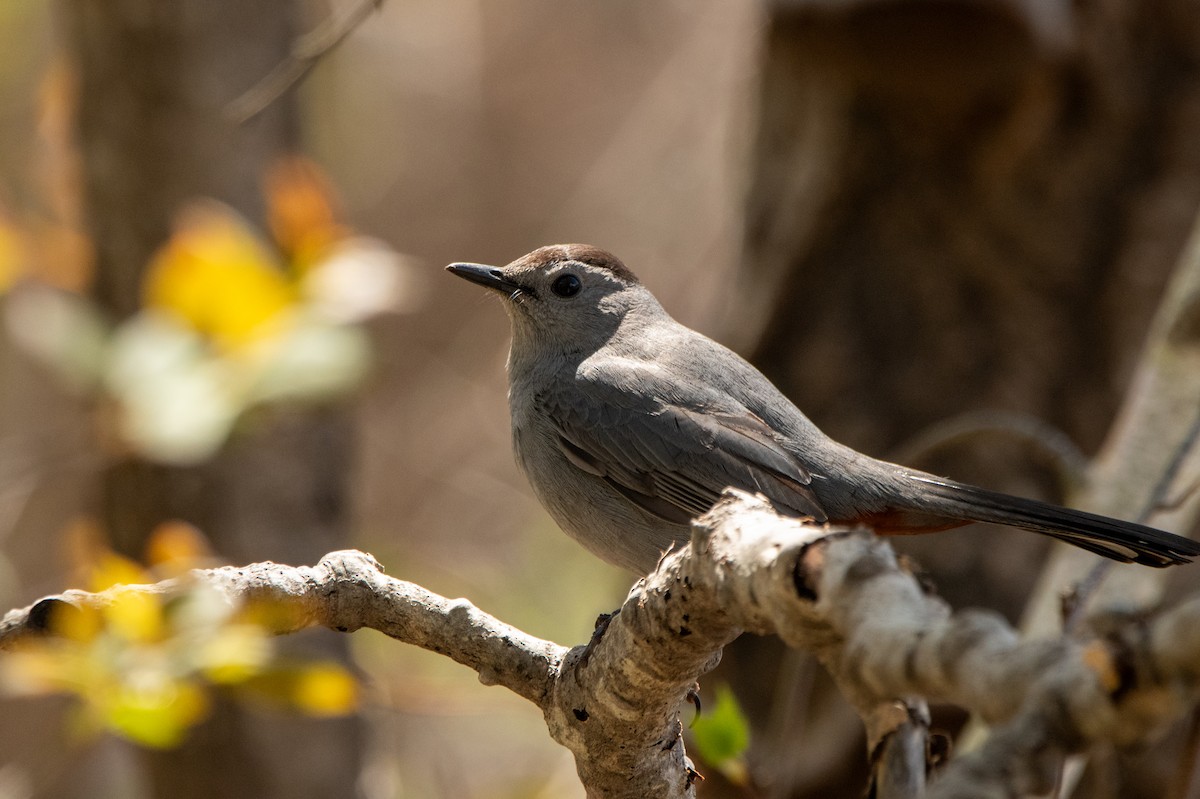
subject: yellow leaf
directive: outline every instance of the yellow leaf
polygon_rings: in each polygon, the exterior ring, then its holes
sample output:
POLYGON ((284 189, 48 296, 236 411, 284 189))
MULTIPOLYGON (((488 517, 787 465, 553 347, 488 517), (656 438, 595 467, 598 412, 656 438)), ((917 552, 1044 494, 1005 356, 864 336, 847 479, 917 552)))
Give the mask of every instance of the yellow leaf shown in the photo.
POLYGON ((304 625, 305 612, 294 604, 268 600, 256 599, 247 604, 242 610, 240 616, 242 621, 270 632, 291 632, 304 625))
POLYGON ((333 664, 318 664, 304 669, 298 674, 293 689, 293 703, 306 713, 319 716, 340 715, 351 712, 357 706, 357 684, 353 677, 343 669, 333 664))
POLYGON ((104 699, 98 706, 105 725, 127 738, 153 748, 168 748, 179 744, 189 728, 203 718, 209 707, 208 698, 200 687, 188 681, 168 680, 150 685, 125 685, 104 699))
POLYGON ((158 596, 135 590, 116 588, 112 603, 104 611, 104 618, 113 632, 125 640, 131 642, 149 642, 161 640, 166 630, 166 626, 162 603, 158 596))
POLYGON ((341 715, 351 712, 357 705, 358 695, 357 683, 347 671, 332 662, 271 668, 245 682, 243 688, 253 695, 276 702, 292 706, 309 715, 322 716, 341 715))
POLYGON ((171 239, 155 256, 150 265, 144 290, 147 305, 173 313, 223 348, 236 348, 271 335, 283 321, 285 312, 295 304, 295 292, 269 251, 233 211, 216 203, 195 204, 181 215, 171 239))
POLYGON ((111 551, 104 550, 97 553, 91 568, 88 583, 89 591, 100 592, 117 585, 144 584, 154 581, 137 562, 111 551))
POLYGON ((212 683, 228 685, 243 682, 259 674, 269 661, 273 652, 272 642, 263 628, 251 624, 233 624, 219 630, 213 638, 205 642, 197 659, 204 674, 212 683))
POLYGON ((86 643, 93 641, 103 630, 105 625, 103 614, 96 608, 88 606, 76 606, 63 603, 57 606, 51 611, 49 627, 52 632, 71 642, 86 643))

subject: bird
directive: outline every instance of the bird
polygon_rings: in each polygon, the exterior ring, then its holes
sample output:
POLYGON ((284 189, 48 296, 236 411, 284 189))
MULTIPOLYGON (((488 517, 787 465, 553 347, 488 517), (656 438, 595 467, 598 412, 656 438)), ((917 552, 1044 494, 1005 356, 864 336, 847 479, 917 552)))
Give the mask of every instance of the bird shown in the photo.
POLYGON ((600 559, 642 576, 654 570, 665 552, 690 540, 690 522, 710 509, 728 487, 764 495, 778 512, 820 523, 868 526, 881 535, 932 533, 978 522, 1006 525, 1053 537, 1113 560, 1160 568, 1189 562, 1200 553, 1200 543, 1152 527, 994 491, 870 457, 827 436, 753 365, 716 341, 676 321, 624 263, 607 251, 583 243, 544 246, 502 267, 462 262, 446 266, 451 273, 499 294, 510 320, 512 337, 507 366, 513 449, 537 499, 562 529, 600 559))

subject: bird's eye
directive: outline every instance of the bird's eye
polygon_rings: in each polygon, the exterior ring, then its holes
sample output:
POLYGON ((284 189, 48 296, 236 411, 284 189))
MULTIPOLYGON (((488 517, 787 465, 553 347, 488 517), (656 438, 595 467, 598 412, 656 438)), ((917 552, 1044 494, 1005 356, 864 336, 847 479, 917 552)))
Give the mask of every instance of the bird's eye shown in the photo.
POLYGON ((566 298, 576 295, 582 289, 582 283, 579 277, 571 273, 564 273, 554 280, 551 286, 551 290, 555 295, 566 298))

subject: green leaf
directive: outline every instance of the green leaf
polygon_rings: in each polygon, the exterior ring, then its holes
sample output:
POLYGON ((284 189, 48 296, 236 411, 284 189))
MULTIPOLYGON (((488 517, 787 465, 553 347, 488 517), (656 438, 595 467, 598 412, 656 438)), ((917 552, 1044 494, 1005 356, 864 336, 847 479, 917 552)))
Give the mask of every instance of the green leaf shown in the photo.
POLYGON ((741 782, 745 779, 745 766, 742 758, 749 745, 749 724, 728 684, 719 684, 716 689, 716 700, 712 709, 697 718, 691 729, 696 750, 700 757, 734 781, 741 782))

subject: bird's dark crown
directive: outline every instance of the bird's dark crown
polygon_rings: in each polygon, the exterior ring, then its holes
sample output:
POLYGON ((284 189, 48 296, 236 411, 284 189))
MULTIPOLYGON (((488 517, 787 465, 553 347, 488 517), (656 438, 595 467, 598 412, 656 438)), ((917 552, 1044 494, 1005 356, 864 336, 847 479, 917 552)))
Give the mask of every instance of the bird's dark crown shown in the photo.
POLYGON ((594 246, 585 244, 559 244, 542 247, 521 258, 517 263, 527 267, 538 268, 548 268, 557 263, 568 261, 575 261, 606 270, 621 280, 635 284, 641 283, 637 277, 615 255, 594 246))

